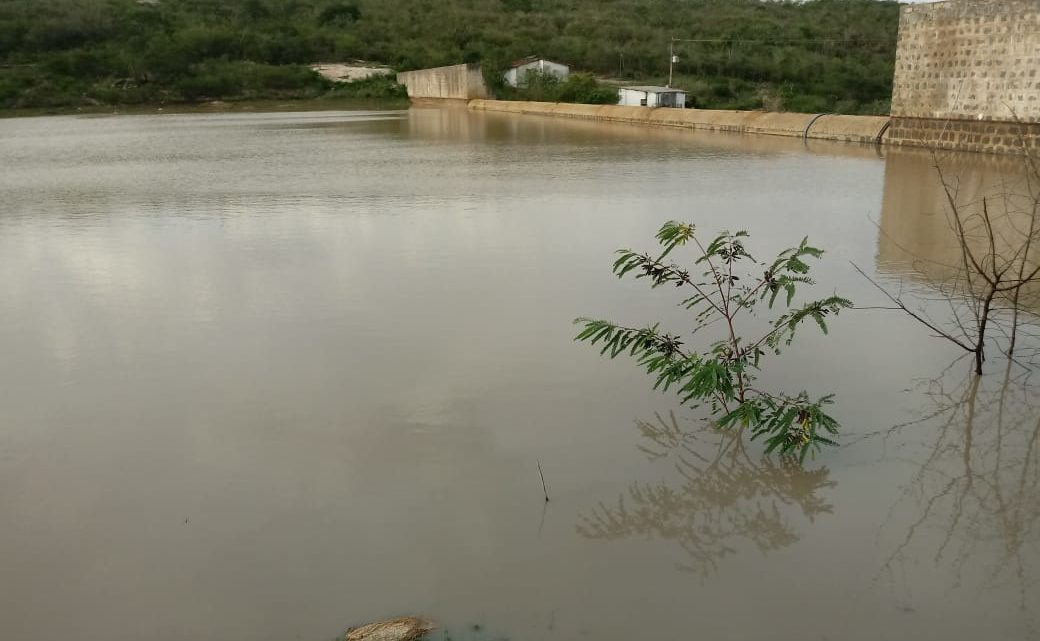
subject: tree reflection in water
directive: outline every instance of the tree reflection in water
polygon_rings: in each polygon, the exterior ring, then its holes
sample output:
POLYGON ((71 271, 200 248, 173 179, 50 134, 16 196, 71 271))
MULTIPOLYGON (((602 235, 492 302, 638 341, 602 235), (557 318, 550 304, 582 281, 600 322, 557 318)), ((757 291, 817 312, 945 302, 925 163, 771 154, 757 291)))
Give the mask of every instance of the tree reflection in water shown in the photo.
MULTIPOLYGON (((949 372, 927 384, 927 394, 934 406, 919 423, 935 424, 922 456, 913 463, 917 468, 905 492, 893 508, 892 514, 907 508, 914 516, 884 565, 882 574, 893 579, 917 559, 930 557, 936 566, 948 563, 954 575, 954 587, 981 580, 980 590, 1007 589, 1017 592, 1026 627, 1036 632, 1036 613, 1031 611, 1040 600, 1036 594, 1036 568, 1040 557, 1040 375, 1010 362, 1003 376, 952 378, 949 372)), ((887 429, 886 438, 915 423, 887 429)))
POLYGON ((658 414, 654 422, 636 421, 645 441, 638 447, 653 461, 672 461, 679 475, 675 483, 648 484, 635 482, 611 505, 601 503, 589 513, 581 516, 576 530, 586 538, 612 540, 630 537, 653 537, 676 542, 686 552, 686 559, 676 564, 679 569, 707 576, 718 571, 720 560, 739 551, 741 545, 751 544, 764 553, 791 545, 799 539, 799 532, 792 522, 799 512, 811 524, 819 515, 832 513, 832 507, 819 493, 836 485, 825 466, 806 471, 796 461, 776 460, 747 453, 742 435, 722 433, 706 425, 693 431, 681 429, 673 414, 667 420, 658 414))

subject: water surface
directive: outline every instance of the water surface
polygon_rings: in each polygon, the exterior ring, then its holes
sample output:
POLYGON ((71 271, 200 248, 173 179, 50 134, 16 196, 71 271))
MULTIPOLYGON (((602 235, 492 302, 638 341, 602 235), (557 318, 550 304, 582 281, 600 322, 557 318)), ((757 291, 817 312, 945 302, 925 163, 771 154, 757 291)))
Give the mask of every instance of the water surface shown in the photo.
MULTIPOLYGON (((821 292, 838 291, 869 307, 885 302, 849 261, 891 286, 923 287, 920 256, 941 259, 951 248, 929 154, 866 147, 427 109, 408 111, 32 118, 0 121, 0 575, 0 638, 15 640, 315 640, 332 638, 351 624, 402 613, 426 613, 461 638, 562 639, 1024 639, 1037 637, 1040 396, 1037 382, 995 361, 977 388, 955 350, 899 314, 871 309, 841 315, 826 338, 809 332, 764 376, 763 385, 836 393, 845 446, 824 451, 803 468, 763 458, 758 443, 733 443, 704 428, 703 415, 655 392, 633 363, 607 361, 572 340, 577 315, 689 327, 672 293, 613 278, 609 268, 616 247, 649 248, 659 224, 674 217, 693 221, 704 231, 747 228, 760 258, 809 236, 828 251, 817 274, 821 292), (546 506, 536 466, 540 460, 552 499, 546 506)), ((947 159, 982 194, 1015 169, 978 155, 947 159)))

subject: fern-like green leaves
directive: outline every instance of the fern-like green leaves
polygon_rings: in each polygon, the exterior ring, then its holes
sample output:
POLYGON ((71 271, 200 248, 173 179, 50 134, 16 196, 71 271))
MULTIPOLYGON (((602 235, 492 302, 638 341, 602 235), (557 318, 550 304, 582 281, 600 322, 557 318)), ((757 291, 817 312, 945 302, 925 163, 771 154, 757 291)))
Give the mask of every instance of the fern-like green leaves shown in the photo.
POLYGON ((824 254, 804 238, 798 246, 783 250, 771 264, 757 263, 745 247, 750 235, 746 231, 722 232, 705 245, 696 237, 694 224, 671 221, 663 225, 655 237, 663 249, 657 257, 627 249, 619 250, 612 270, 620 279, 630 274, 649 280, 652 288, 667 284, 691 290, 678 305, 693 313, 693 335, 708 327, 719 328, 723 336, 700 351, 687 349, 681 336, 662 332, 657 324, 642 328, 627 327, 603 320, 580 318, 574 321, 583 327, 575 339, 600 347, 600 353, 614 358, 623 354, 633 358, 655 379, 654 389, 675 389, 685 403, 709 405, 720 429, 749 429, 753 439, 764 438, 767 453, 796 454, 802 459, 822 445, 834 445, 839 423, 823 410, 833 402, 831 394, 812 400, 805 390, 793 396, 759 390, 753 384, 766 348, 777 354, 794 340, 797 328, 810 319, 826 335, 828 318, 853 305, 851 301, 837 295, 793 305, 800 285, 813 285, 810 262, 824 254), (782 291, 785 311, 774 319, 767 333, 749 340, 737 333, 740 316, 750 315, 761 302, 773 309, 782 291), (675 249, 692 244, 697 250, 692 264, 699 274, 668 258, 675 249))

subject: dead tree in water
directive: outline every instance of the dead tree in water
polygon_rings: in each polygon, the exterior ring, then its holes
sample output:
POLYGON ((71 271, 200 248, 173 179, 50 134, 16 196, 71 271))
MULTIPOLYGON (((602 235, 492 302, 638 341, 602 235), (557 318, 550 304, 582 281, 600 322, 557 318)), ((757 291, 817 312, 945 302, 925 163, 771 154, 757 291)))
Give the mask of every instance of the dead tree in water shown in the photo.
POLYGON ((923 385, 927 400, 920 418, 864 437, 894 438, 905 427, 923 428, 923 451, 909 448, 902 450, 916 469, 896 503, 891 506, 884 529, 898 525, 903 534, 894 538, 895 545, 883 566, 883 573, 891 577, 906 574, 908 564, 924 563, 930 557, 935 566, 946 565, 955 572, 957 584, 985 575, 985 591, 1007 587, 1007 596, 1016 592, 1026 625, 1035 626, 1037 614, 1035 610, 1038 565, 1030 547, 1040 526, 1040 381, 1008 361, 1003 374, 988 378, 954 375, 951 368, 923 385), (914 514, 907 520, 893 519, 896 513, 914 514))
MULTIPOLYGON (((1014 191, 1005 184, 1001 194, 974 202, 961 201, 958 181, 947 175, 937 159, 934 165, 945 196, 948 219, 958 248, 959 260, 955 265, 940 265, 944 272, 937 278, 925 278, 949 307, 949 317, 944 320, 936 320, 922 306, 918 308, 872 279, 858 265, 853 266, 900 309, 941 337, 973 355, 975 373, 982 375, 988 344, 997 339, 992 338, 994 327, 1003 333, 1002 349, 1010 359, 1014 357, 1024 317, 1023 306, 1031 294, 1030 287, 1040 287, 1040 165, 1027 149, 1025 156, 1025 182, 1021 191, 1014 191), (1000 205, 994 213, 993 203, 1000 205)), ((920 302, 925 297, 910 295, 920 302)))

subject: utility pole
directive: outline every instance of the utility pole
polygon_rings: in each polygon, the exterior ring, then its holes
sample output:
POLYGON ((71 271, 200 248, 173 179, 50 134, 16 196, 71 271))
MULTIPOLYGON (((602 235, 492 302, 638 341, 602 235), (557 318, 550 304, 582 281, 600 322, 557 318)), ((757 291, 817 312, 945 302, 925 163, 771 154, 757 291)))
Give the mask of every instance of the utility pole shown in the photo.
POLYGON ((670 41, 669 52, 669 77, 667 87, 670 89, 673 81, 673 69, 674 63, 676 58, 674 54, 674 45, 675 39, 673 36, 670 41))

